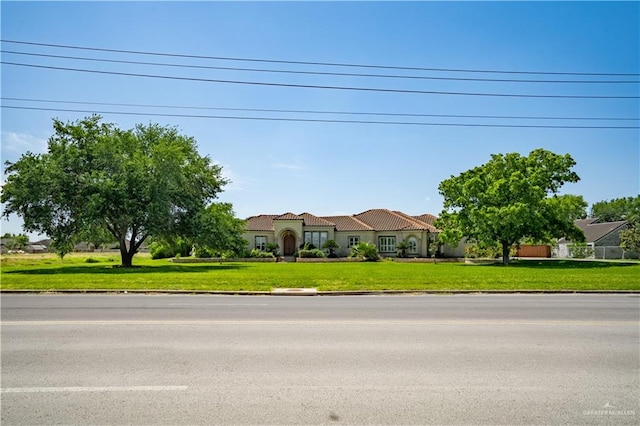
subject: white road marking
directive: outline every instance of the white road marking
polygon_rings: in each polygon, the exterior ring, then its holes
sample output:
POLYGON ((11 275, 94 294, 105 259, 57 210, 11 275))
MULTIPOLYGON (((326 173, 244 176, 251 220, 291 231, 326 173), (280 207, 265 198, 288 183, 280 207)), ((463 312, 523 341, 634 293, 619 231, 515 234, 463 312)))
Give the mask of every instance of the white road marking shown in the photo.
POLYGON ((0 389, 0 393, 40 393, 63 392, 120 392, 143 391, 173 391, 186 390, 188 386, 127 386, 125 387, 111 386, 109 387, 39 387, 17 388, 4 388, 0 389))

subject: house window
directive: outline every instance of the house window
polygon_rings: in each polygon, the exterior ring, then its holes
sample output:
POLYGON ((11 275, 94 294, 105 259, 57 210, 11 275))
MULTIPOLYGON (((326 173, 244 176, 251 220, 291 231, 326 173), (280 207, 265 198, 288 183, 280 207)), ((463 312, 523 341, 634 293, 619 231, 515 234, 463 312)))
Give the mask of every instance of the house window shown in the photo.
POLYGON ((360 240, 359 241, 359 236, 349 236, 348 239, 348 248, 350 248, 359 244, 360 240))
POLYGON ((328 239, 328 232, 324 231, 304 231, 304 240, 305 244, 312 244, 316 248, 321 248, 328 239))
POLYGON ((255 239, 255 248, 258 250, 264 251, 266 250, 267 238, 266 236, 256 236, 255 239))
POLYGON ((395 253, 396 249, 396 238, 392 236, 383 236, 379 237, 379 251, 382 253, 395 253))
POLYGON ((417 239, 414 237, 410 237, 407 239, 408 247, 408 252, 412 254, 416 254, 418 251, 417 243, 417 239))

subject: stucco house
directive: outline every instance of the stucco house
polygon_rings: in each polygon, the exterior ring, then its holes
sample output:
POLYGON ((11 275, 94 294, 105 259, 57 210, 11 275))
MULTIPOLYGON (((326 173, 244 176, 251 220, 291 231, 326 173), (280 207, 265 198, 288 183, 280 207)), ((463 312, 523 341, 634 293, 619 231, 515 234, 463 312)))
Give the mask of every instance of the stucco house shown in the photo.
MULTIPOLYGON (((601 222, 596 218, 587 218, 574 221, 575 225, 583 231, 585 235, 587 246, 593 250, 593 257, 600 259, 607 258, 613 259, 616 258, 622 258, 624 254, 620 244, 620 231, 628 228, 628 221, 601 222)), ((563 238, 558 241, 557 246, 557 257, 571 257, 570 249, 571 241, 563 238)))
MULTIPOLYGON (((394 257, 398 255, 397 244, 405 240, 409 245, 407 255, 413 257, 431 257, 428 245, 440 231, 432 225, 437 218, 429 214, 411 216, 399 211, 393 211, 386 209, 373 209, 350 216, 318 216, 308 213, 295 214, 291 213, 276 215, 263 214, 247 218, 244 237, 249 243, 249 249, 265 250, 267 243, 277 243, 283 256, 292 256, 300 246, 308 242, 319 249, 328 240, 335 240, 340 246, 339 255, 344 256, 348 255, 351 247, 361 242, 375 243, 380 255, 387 257, 394 257)), ((463 248, 443 246, 440 254, 447 256, 463 256, 463 248)))

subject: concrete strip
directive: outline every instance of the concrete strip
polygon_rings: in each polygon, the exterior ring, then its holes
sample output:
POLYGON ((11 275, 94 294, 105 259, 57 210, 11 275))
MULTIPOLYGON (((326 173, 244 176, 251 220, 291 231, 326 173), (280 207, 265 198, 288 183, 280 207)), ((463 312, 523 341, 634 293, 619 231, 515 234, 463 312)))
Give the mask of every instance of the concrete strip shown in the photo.
POLYGON ((317 288, 273 288, 270 295, 291 296, 315 296, 319 294, 317 288))

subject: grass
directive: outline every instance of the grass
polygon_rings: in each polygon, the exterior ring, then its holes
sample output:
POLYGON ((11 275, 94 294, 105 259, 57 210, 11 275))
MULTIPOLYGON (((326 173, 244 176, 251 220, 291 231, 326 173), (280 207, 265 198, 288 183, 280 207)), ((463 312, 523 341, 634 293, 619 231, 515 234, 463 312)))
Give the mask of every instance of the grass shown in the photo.
POLYGON ((525 290, 640 290, 640 262, 631 262, 549 260, 545 261, 519 261, 507 267, 500 265, 467 265, 460 263, 427 264, 390 262, 332 263, 228 263, 173 264, 167 260, 151 260, 147 255, 139 254, 134 259, 135 268, 119 268, 119 253, 90 253, 86 254, 71 254, 61 261, 53 255, 13 255, 0 257, 0 288, 4 290, 23 289, 52 290, 65 289, 164 290, 269 291, 274 287, 316 287, 321 291, 352 290, 525 290))

